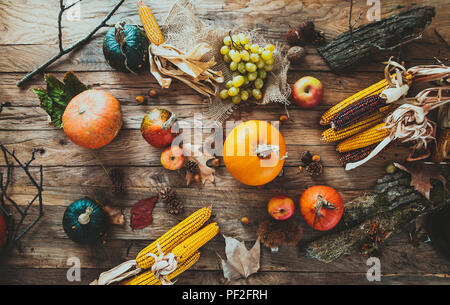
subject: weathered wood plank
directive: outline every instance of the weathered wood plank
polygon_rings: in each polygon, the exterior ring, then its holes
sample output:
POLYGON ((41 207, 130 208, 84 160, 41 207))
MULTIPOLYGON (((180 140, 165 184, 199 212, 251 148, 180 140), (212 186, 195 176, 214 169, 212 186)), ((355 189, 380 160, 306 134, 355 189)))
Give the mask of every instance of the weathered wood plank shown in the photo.
MULTIPOLYGON (((225 284, 238 285, 321 285, 333 283, 338 283, 342 285, 422 285, 426 284, 443 285, 449 285, 448 274, 435 274, 429 273, 423 274, 407 273, 389 274, 382 276, 381 282, 368 282, 366 276, 366 272, 360 273, 335 273, 315 272, 311 273, 289 272, 262 272, 255 274, 244 280, 239 280, 228 283, 223 279, 223 275, 221 271, 188 270, 177 278, 176 285, 221 285, 225 284)), ((45 285, 87 285, 101 273, 104 269, 83 269, 80 282, 67 282, 67 275, 68 268, 58 269, 46 269, 36 270, 23 268, 19 269, 13 268, 1 268, 0 273, 5 276, 0 279, 0 284, 5 285, 34 285, 38 283, 45 285)))
MULTIPOLYGON (((68 258, 75 257, 80 259, 82 270, 102 268, 106 270, 128 260, 134 259, 139 251, 148 245, 152 240, 110 240, 103 244, 93 245, 88 247, 76 244, 67 239, 59 239, 57 244, 50 243, 39 240, 29 240, 23 241, 18 249, 14 249, 5 262, 8 266, 18 268, 25 268, 30 265, 32 269, 66 268, 68 258)), ((383 273, 426 273, 445 274, 450 272, 450 266, 447 260, 438 254, 429 244, 422 244, 415 248, 408 242, 407 234, 394 234, 384 248, 386 253, 380 258, 383 273)), ((332 264, 325 264, 306 256, 301 245, 297 247, 281 247, 279 254, 272 254, 268 248, 262 246, 260 272, 272 271, 293 272, 308 272, 312 273, 321 270, 326 273, 366 272, 368 268, 366 264, 367 257, 357 254, 340 258, 332 264)), ((201 258, 190 270, 221 270, 218 254, 224 258, 224 245, 223 238, 219 236, 201 248, 201 258)), ((248 241, 246 245, 251 246, 255 241, 248 241)))
MULTIPOLYGON (((330 39, 347 30, 348 26, 347 17, 349 7, 348 3, 341 1, 305 1, 297 3, 285 0, 268 3, 258 1, 249 3, 210 1, 199 2, 197 12, 202 19, 213 19, 217 23, 247 29, 258 28, 269 39, 284 42, 286 32, 289 27, 296 26, 299 19, 314 19, 317 28, 325 31, 327 38, 330 39), (253 18, 241 18, 240 14, 251 15, 253 18), (267 11, 267 6, 274 8, 267 11)), ((39 31, 36 31, 36 25, 28 21, 35 19, 21 17, 30 13, 28 4, 6 1, 3 6, 0 28, 4 29, 0 42, 4 55, 0 60, 0 71, 9 72, 28 71, 38 63, 45 61, 49 54, 56 53, 57 29, 55 25, 58 7, 39 4, 33 14, 39 14, 39 31)), ((421 47, 418 43, 405 47, 402 60, 419 60, 413 64, 428 62, 435 56, 442 56, 442 45, 434 34, 434 29, 438 29, 445 39, 449 38, 448 12, 449 5, 438 1, 425 1, 422 5, 435 5, 438 12, 429 30, 425 33, 424 40, 429 47, 426 53, 420 51, 421 47)), ((68 56, 50 67, 49 71, 75 70, 80 71, 111 70, 104 60, 101 48, 104 31, 101 31, 90 44, 68 56)), ((83 3, 80 21, 66 21, 63 31, 65 44, 70 44, 84 36, 88 29, 93 28, 110 8, 111 2, 101 1, 94 8, 83 3)), ((313 48, 307 48, 307 57, 304 63, 294 68, 304 71, 315 70, 330 71, 324 61, 313 48)), ((139 23, 134 3, 125 3, 112 19, 111 24, 123 18, 139 23)), ((174 1, 167 1, 150 3, 158 20, 164 19, 174 1)), ((382 17, 396 13, 401 9, 412 6, 406 1, 395 1, 395 4, 382 4, 382 17)), ((396 56, 397 52, 384 52, 370 64, 361 66, 362 71, 383 69, 376 62, 385 61, 391 54, 396 56)), ((363 2, 354 3, 354 13, 367 8, 363 2)), ((367 23, 366 18, 362 18, 358 24, 367 23)))
MULTIPOLYGON (((90 85, 95 89, 99 89, 108 91, 118 99, 122 105, 129 105, 136 106, 135 97, 141 95, 147 97, 149 89, 156 89, 159 94, 157 98, 148 99, 148 105, 174 105, 178 104, 197 105, 204 103, 202 97, 193 90, 175 80, 169 89, 161 89, 154 78, 144 72, 139 75, 134 75, 112 71, 99 71, 94 73, 88 72, 78 72, 77 74, 83 82, 90 85)), ((324 97, 321 105, 326 106, 335 104, 339 101, 344 99, 382 79, 384 77, 382 73, 356 73, 347 76, 337 77, 334 74, 325 72, 308 72, 308 74, 321 80, 325 87, 324 97)), ((18 88, 15 83, 25 75, 22 73, 1 73, 0 75, 3 81, 0 85, 0 103, 10 102, 12 106, 39 106, 39 101, 31 89, 45 86, 43 77, 37 77, 28 83, 28 89, 18 88)), ((288 75, 288 83, 294 83, 299 77, 304 76, 304 73, 294 71, 288 75)), ((58 79, 63 79, 63 73, 53 73, 58 79)), ((290 108, 296 108, 294 105, 290 108)))
MULTIPOLYGON (((315 21, 317 28, 324 30, 329 37, 334 37, 348 29, 348 23, 349 3, 337 0, 324 1, 305 0, 301 2, 285 0, 269 1, 265 0, 251 1, 238 1, 226 0, 222 1, 209 0, 196 3, 196 13, 202 20, 213 20, 217 25, 237 26, 247 29, 258 28, 265 32, 268 38, 278 38, 291 26, 296 26, 300 20, 311 19, 315 21)), ((59 6, 48 3, 42 3, 37 0, 31 1, 2 1, 1 27, 5 33, 0 40, 0 44, 57 44, 57 28, 55 24, 59 10, 59 6), (37 28, 34 20, 40 20, 37 28), (35 7, 31 13, 29 7, 35 7), (29 15, 34 14, 36 18, 29 15)), ((113 4, 109 0, 97 1, 95 6, 88 3, 82 3, 79 20, 69 20, 64 17, 64 42, 68 44, 72 43, 83 37, 88 29, 94 27, 99 21, 110 9, 113 4)), ((438 14, 434 20, 434 27, 442 27, 443 35, 448 35, 448 28, 449 4, 442 1, 428 0, 419 4, 436 6, 438 14)), ((140 24, 136 6, 134 2, 125 2, 109 22, 113 24, 122 19, 127 19, 140 24)), ((163 22, 170 9, 177 0, 167 1, 148 1, 159 23, 163 22)), ((381 4, 381 17, 397 13, 407 8, 416 5, 404 0, 399 0, 381 4)), ((354 1, 353 13, 357 16, 360 11, 369 9, 364 1, 354 1)), ((364 16, 360 19, 359 24, 370 22, 364 16)))

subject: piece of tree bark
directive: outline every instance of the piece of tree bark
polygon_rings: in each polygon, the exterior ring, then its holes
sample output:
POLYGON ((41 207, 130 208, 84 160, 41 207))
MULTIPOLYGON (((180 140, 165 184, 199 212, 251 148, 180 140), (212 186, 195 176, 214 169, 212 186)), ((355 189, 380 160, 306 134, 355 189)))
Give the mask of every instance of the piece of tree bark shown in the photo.
POLYGON ((399 46, 421 37, 423 30, 431 23, 432 19, 435 15, 435 7, 426 6, 413 8, 396 15, 391 16, 372 23, 366 24, 350 30, 338 36, 327 44, 318 48, 318 52, 325 60, 333 72, 340 73, 353 68, 363 61, 369 58, 374 52, 392 50, 399 46))

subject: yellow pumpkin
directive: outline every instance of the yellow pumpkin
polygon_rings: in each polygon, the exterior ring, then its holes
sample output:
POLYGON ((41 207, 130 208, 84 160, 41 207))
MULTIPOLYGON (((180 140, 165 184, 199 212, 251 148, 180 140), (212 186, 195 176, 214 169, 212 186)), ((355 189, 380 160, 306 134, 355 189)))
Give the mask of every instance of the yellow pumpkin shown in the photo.
POLYGON ((227 137, 224 143, 223 150, 223 157, 226 167, 232 176, 244 184, 255 186, 267 184, 278 176, 282 169, 286 158, 286 148, 284 139, 279 130, 269 123, 264 121, 252 120, 240 124, 233 129, 227 137))

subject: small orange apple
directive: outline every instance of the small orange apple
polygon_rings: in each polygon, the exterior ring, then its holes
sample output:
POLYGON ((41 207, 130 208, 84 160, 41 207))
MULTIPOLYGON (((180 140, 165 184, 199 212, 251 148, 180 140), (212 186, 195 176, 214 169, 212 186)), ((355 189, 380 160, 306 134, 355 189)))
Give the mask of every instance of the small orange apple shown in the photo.
POLYGON ((269 201, 268 206, 268 212, 274 219, 279 220, 284 220, 290 218, 294 213, 295 207, 294 203, 292 199, 286 196, 279 195, 274 197, 269 201))
POLYGON ((185 158, 183 152, 183 150, 178 146, 173 145, 173 146, 168 147, 162 152, 161 157, 161 163, 163 167, 169 170, 176 170, 180 169, 183 165, 185 158))

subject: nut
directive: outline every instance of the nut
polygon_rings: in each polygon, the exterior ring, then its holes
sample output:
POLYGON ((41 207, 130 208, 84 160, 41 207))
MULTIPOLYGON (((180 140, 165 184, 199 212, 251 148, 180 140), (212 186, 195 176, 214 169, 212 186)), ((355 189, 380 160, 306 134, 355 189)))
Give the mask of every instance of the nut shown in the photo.
POLYGON ((139 104, 141 104, 145 103, 145 98, 142 96, 138 96, 137 95, 136 100, 139 104))
POLYGON ((281 115, 279 119, 280 121, 281 122, 285 122, 289 120, 287 119, 289 119, 287 115, 281 115))
POLYGON ((313 22, 311 21, 304 21, 299 24, 299 29, 307 40, 310 41, 312 38, 314 34, 314 31, 315 27, 313 22))
POLYGON ((293 46, 288 50, 287 57, 291 63, 296 64, 300 63, 304 57, 305 53, 304 49, 300 46, 293 46))
POLYGON ((292 28, 287 32, 286 37, 287 41, 289 45, 294 46, 303 45, 304 43, 304 39, 302 33, 297 29, 292 28))

